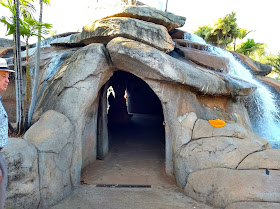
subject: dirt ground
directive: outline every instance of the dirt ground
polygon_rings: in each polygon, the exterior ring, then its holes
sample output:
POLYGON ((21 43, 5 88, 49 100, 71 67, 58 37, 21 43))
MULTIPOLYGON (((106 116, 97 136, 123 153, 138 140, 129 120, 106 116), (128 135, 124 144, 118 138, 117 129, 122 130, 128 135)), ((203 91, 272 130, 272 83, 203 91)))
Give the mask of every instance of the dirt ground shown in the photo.
POLYGON ((214 207, 212 207, 196 201, 186 196, 181 189, 177 186, 173 177, 169 176, 165 173, 165 143, 164 130, 161 117, 153 117, 149 115, 134 115, 130 123, 123 125, 113 125, 110 132, 110 148, 108 156, 103 160, 98 160, 84 169, 82 175, 82 183, 74 189, 71 195, 52 207, 50 209, 98 209, 154 209, 169 209, 173 208, 180 209, 209 209, 214 207))

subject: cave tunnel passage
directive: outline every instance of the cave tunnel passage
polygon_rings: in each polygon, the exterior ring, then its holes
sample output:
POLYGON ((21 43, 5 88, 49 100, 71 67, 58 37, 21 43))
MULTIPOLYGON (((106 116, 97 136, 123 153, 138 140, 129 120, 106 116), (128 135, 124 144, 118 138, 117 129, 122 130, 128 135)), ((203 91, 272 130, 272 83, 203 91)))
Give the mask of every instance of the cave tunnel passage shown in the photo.
POLYGON ((139 78, 129 73, 121 71, 116 71, 110 80, 107 86, 114 90, 114 94, 107 94, 109 104, 108 115, 109 152, 102 162, 102 166, 95 168, 96 172, 93 178, 84 178, 85 181, 90 179, 90 184, 136 184, 147 185, 158 184, 166 179, 165 168, 165 131, 163 123, 164 119, 161 103, 159 99, 147 84, 139 78))
POLYGON ((114 150, 125 149, 130 152, 139 153, 139 158, 144 158, 148 156, 141 152, 153 149, 158 149, 153 151, 157 152, 159 156, 164 159, 165 153, 165 141, 163 121, 164 121, 163 112, 160 100, 158 98, 149 86, 141 79, 129 73, 121 71, 116 71, 110 80, 109 84, 114 90, 115 95, 111 94, 108 97, 108 120, 109 142, 109 150, 114 151, 114 150))

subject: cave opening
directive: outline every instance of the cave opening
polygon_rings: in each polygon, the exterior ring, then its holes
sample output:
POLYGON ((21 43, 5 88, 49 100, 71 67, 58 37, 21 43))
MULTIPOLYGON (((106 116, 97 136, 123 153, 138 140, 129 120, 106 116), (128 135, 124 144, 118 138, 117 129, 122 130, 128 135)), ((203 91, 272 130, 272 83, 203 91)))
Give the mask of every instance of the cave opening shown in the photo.
POLYGON ((165 178, 165 136, 164 117, 161 102, 157 96, 153 91, 148 84, 138 77, 130 73, 122 71, 115 71, 113 75, 107 83, 103 86, 103 90, 100 97, 100 107, 103 103, 103 109, 99 111, 98 122, 99 126, 97 146, 97 158, 102 161, 102 166, 96 169, 99 174, 95 174, 95 178, 91 178, 92 183, 99 184, 134 184, 149 185, 154 184, 162 178, 165 178), (105 137, 108 142, 103 142, 105 137), (104 130, 107 129, 107 136, 104 130))

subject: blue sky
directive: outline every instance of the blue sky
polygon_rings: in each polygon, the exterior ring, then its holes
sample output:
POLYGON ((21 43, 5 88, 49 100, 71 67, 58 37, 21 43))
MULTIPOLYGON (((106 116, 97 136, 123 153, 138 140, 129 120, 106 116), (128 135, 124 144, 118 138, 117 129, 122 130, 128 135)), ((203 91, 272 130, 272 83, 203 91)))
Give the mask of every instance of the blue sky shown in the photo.
MULTIPOLYGON (((178 15, 185 16, 187 20, 183 30, 191 32, 200 25, 211 24, 216 20, 234 11, 237 13, 237 20, 239 27, 256 31, 249 35, 249 38, 253 38, 258 42, 266 43, 271 51, 275 53, 280 51, 280 44, 279 37, 280 31, 279 24, 280 16, 278 0, 268 0, 264 1, 248 0, 197 0, 193 1, 183 0, 168 0, 168 11, 178 15)), ((71 0, 51 0, 51 6, 45 7, 43 15, 43 21, 53 24, 55 30, 59 33, 81 31, 82 27, 94 19, 94 13, 93 8, 101 4, 105 4, 106 0, 98 0, 99 2, 97 5, 97 0, 81 0, 77 1, 71 0)), ((166 4, 166 0, 141 0, 145 3, 159 8, 161 4, 164 11, 166 4)), ((5 39, 5 28, 0 24, 0 37, 5 39)), ((0 7, 0 16, 5 15, 9 15, 5 8, 0 7)))

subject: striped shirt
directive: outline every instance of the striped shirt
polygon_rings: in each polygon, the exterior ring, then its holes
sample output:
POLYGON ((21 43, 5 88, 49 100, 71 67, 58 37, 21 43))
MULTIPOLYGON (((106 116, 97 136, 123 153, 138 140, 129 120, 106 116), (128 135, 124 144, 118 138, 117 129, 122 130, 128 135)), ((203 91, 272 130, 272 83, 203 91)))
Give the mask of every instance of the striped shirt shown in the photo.
POLYGON ((0 147, 2 148, 6 146, 7 145, 8 137, 8 117, 6 112, 2 104, 1 98, 1 94, 0 97, 0 147))

